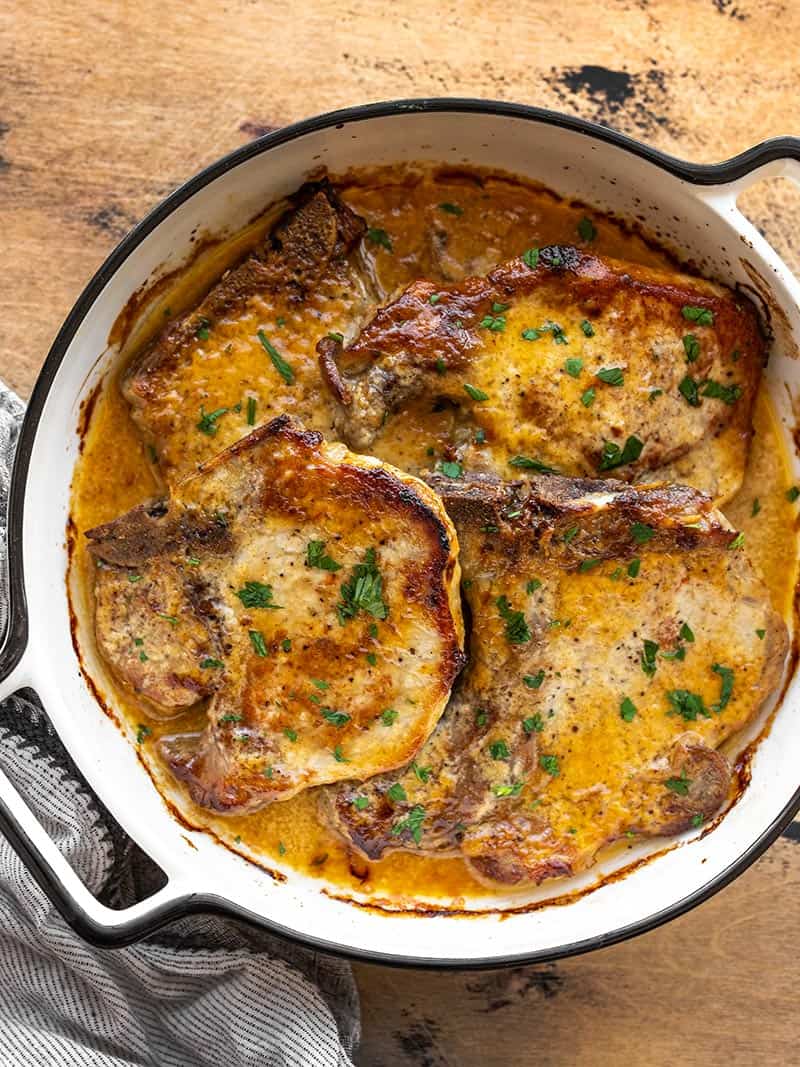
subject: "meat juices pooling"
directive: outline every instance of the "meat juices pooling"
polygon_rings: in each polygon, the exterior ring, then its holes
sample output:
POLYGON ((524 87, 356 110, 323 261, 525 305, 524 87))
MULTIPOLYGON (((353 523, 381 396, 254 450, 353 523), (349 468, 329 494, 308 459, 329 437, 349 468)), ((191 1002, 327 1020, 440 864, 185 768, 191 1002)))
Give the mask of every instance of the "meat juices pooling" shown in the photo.
MULTIPOLYGON (((234 352, 246 349, 265 385, 256 402, 258 423, 286 410, 299 414, 306 422, 330 433, 335 413, 320 381, 314 347, 323 332, 342 332, 346 346, 373 314, 373 298, 386 302, 420 276, 451 284, 471 274, 486 275, 494 266, 534 246, 574 244, 585 251, 669 269, 669 259, 601 216, 591 215, 594 238, 585 241, 580 231, 584 209, 561 202, 545 192, 495 178, 480 184, 469 176, 427 177, 409 185, 378 175, 343 188, 343 200, 364 217, 370 234, 358 244, 356 269, 368 268, 368 281, 328 296, 310 294, 306 302, 288 308, 281 293, 269 292, 251 301, 246 311, 221 317, 206 336, 202 324, 188 346, 198 355, 207 349, 221 366, 227 345, 234 352), (276 371, 254 332, 258 326, 293 369, 295 386, 290 386, 276 371)), ((342 884, 394 896, 459 897, 477 889, 461 860, 425 858, 397 852, 371 868, 357 861, 353 875, 346 849, 317 822, 315 790, 254 815, 217 820, 194 808, 191 821, 211 825, 229 840, 238 837, 258 854, 280 855, 302 869, 342 884)), ((108 388, 97 405, 76 479, 73 514, 79 531, 105 521, 154 494, 154 477, 170 481, 170 462, 153 464, 115 390, 108 388), (112 463, 101 444, 112 430, 121 447, 112 463)), ((776 607, 786 610, 789 579, 774 565, 775 558, 794 558, 791 505, 785 498, 787 473, 768 408, 760 400, 756 407, 756 435, 745 485, 725 511, 738 527, 746 530, 748 552, 764 569, 776 607), (757 495, 758 516, 750 515, 757 495)), ((194 377, 191 361, 183 364, 186 409, 174 425, 191 464, 209 457, 248 430, 247 383, 242 384, 242 375, 194 377), (206 413, 229 409, 215 420, 216 435, 208 435, 196 429, 202 403, 206 413)), ((432 408, 415 402, 402 420, 390 420, 374 452, 418 471, 446 460, 458 419, 452 407, 432 408)), ((150 730, 142 745, 143 756, 151 762, 155 739, 165 730, 122 690, 114 698, 134 724, 150 730)), ((189 712, 180 725, 202 727, 201 717, 189 712)), ((86 571, 86 555, 78 549, 75 569, 86 571)))

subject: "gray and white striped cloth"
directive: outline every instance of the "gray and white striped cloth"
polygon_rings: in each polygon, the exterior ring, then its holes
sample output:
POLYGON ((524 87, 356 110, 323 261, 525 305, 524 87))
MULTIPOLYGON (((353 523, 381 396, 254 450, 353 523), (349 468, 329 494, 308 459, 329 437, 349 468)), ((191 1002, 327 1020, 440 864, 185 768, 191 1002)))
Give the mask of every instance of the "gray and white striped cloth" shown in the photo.
MULTIPOLYGON (((50 904, 5 839, 0 837, 0 1067, 145 1067, 347 1067, 359 1036, 358 996, 348 964, 294 947, 228 919, 195 917, 176 923, 159 935, 124 950, 100 950, 87 945, 72 932, 50 904)), ((79 876, 101 900, 113 907, 124 907, 148 894, 159 873, 92 795, 31 692, 23 691, 0 705, 0 766, 12 779, 79 876)), ((24 405, 0 383, 0 634, 5 626, 5 511, 12 456, 24 405)))

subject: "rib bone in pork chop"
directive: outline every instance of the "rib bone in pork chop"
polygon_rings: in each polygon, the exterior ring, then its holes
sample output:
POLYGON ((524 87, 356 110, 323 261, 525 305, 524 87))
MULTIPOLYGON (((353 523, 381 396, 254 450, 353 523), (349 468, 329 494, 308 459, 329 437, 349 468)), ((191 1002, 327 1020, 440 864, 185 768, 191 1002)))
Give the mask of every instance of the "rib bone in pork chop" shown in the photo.
POLYGON ((356 456, 283 417, 272 421, 209 462, 175 488, 167 502, 142 506, 88 534, 96 561, 96 631, 99 648, 119 678, 152 704, 153 714, 167 719, 208 696, 208 726, 200 733, 177 733, 160 741, 166 762, 200 804, 222 811, 251 810, 316 784, 372 775, 406 764, 433 730, 463 662, 457 538, 438 496, 422 482, 374 460, 356 456))
POLYGON ((452 404, 459 412, 448 460, 507 479, 524 470, 554 471, 565 475, 686 482, 706 491, 718 501, 727 500, 741 484, 751 431, 752 408, 764 358, 764 346, 753 306, 744 298, 713 282, 592 255, 567 246, 550 246, 508 262, 487 275, 448 285, 418 280, 378 313, 347 348, 337 338, 323 338, 318 345, 322 370, 339 405, 337 429, 350 446, 369 453, 388 421, 427 401, 431 411, 452 404))
POLYGON ((600 847, 624 835, 673 834, 713 816, 728 795, 733 771, 718 747, 756 714, 779 682, 787 648, 787 631, 729 524, 702 493, 680 486, 629 487, 617 482, 538 477, 526 484, 435 481, 459 534, 464 591, 471 619, 469 663, 434 734, 407 768, 363 783, 349 782, 327 791, 324 803, 335 825, 366 857, 377 858, 394 849, 462 854, 485 879, 514 885, 577 872, 590 865, 600 847))

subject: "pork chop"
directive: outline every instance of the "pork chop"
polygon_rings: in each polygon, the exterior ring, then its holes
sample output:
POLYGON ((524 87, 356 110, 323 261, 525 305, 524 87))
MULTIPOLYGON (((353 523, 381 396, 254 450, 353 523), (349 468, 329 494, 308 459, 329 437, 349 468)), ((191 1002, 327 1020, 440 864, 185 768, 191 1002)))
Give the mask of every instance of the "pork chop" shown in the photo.
POLYGON ((324 793, 327 813, 341 833, 370 860, 396 849, 465 855, 481 878, 507 884, 534 882, 588 868, 603 845, 625 835, 672 834, 710 818, 728 797, 733 771, 718 746, 752 719, 779 683, 787 648, 787 629, 741 547, 741 539, 704 495, 688 487, 658 485, 631 487, 618 482, 539 477, 524 483, 493 484, 480 478, 457 483, 440 476, 434 480, 459 533, 464 592, 471 620, 469 662, 435 731, 409 767, 364 783, 348 782, 324 793))
POLYGON ((337 338, 322 338, 318 346, 323 373, 339 405, 336 425, 340 436, 359 452, 377 449, 388 420, 402 418, 422 400, 434 411, 446 403, 459 412, 444 461, 507 478, 516 471, 553 471, 572 476, 607 476, 627 480, 683 481, 705 490, 718 501, 728 500, 741 484, 751 433, 751 412, 765 355, 754 307, 743 297, 711 281, 601 257, 565 245, 531 250, 486 275, 447 285, 422 280, 412 283, 397 300, 380 310, 348 347, 337 338))
POLYGON ((96 561, 96 631, 99 648, 120 680, 149 701, 154 716, 168 718, 208 696, 208 726, 200 733, 177 733, 161 740, 162 755, 199 804, 221 811, 249 811, 313 785, 351 777, 367 777, 407 763, 435 727, 463 661, 457 537, 437 495, 422 482, 377 461, 349 453, 343 444, 328 445, 284 415, 250 434, 175 487, 168 501, 140 507, 88 534, 96 561))
POLYGON ((263 243, 240 264, 227 272, 195 309, 169 323, 149 347, 131 364, 121 384, 136 424, 158 458, 158 469, 169 486, 256 426, 285 411, 303 419, 308 426, 327 432, 331 424, 324 405, 319 404, 320 382, 313 345, 326 331, 348 332, 373 303, 370 287, 371 270, 362 263, 360 248, 366 223, 343 203, 327 181, 304 185, 263 243), (309 319, 317 329, 308 331, 309 319))

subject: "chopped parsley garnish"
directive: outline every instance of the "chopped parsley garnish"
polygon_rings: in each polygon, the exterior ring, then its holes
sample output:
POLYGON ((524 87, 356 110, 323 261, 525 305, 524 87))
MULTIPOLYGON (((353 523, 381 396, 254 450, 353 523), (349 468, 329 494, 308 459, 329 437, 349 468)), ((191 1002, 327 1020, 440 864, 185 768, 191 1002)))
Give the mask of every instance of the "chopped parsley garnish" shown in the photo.
POLYGON ((503 315, 485 315, 479 325, 484 328, 492 332, 502 332, 505 330, 506 320, 503 315))
POLYGON ((393 725, 398 720, 398 712, 394 709, 388 708, 381 711, 381 720, 383 724, 388 727, 393 725))
POLYGON ((158 463, 158 455, 155 448, 152 444, 148 444, 147 449, 148 455, 152 463, 158 463))
POLYGON ((178 624, 178 620, 175 616, 168 614, 160 612, 156 614, 161 618, 168 622, 171 626, 175 626, 178 624))
POLYGON ((696 361, 699 357, 700 353, 700 345, 697 338, 694 334, 688 333, 682 339, 682 341, 687 362, 691 363, 696 361))
POLYGON ((557 469, 550 466, 541 461, 522 455, 516 455, 509 460, 509 465, 516 468, 535 470, 540 473, 551 474, 556 474, 560 473, 557 469))
POLYGON ((218 659, 207 657, 200 661, 200 669, 219 669, 224 668, 224 662, 218 659))
POLYGON ((589 387, 582 395, 580 399, 583 406, 587 408, 593 404, 596 394, 594 387, 589 387))
POLYGON ((195 328, 195 336, 197 339, 205 341, 209 339, 211 322, 207 317, 200 317, 195 328))
POLYGON ((721 691, 718 703, 711 705, 712 711, 721 712, 726 707, 730 700, 733 691, 734 677, 734 670, 718 663, 712 665, 712 671, 719 675, 721 680, 721 691))
POLYGON ((475 722, 477 726, 482 727, 488 724, 488 715, 485 709, 477 709, 475 715, 475 722))
POLYGON ((586 559, 582 561, 579 566, 579 573, 587 573, 592 570, 601 565, 603 561, 602 559, 594 558, 592 559, 586 559))
POLYGON ((761 510, 761 504, 758 498, 754 498, 752 504, 751 513, 751 517, 757 516, 761 510))
POLYGON ((326 542, 319 540, 313 540, 308 543, 306 561, 308 566, 332 572, 335 572, 341 569, 342 565, 336 562, 331 556, 326 554, 324 550, 326 542))
POLYGON ((321 711, 322 717, 329 723, 337 728, 343 727, 351 718, 351 715, 328 708, 323 708, 321 711))
POLYGON ((266 336, 263 330, 259 329, 257 333, 258 338, 269 356, 273 365, 283 379, 289 384, 293 384, 294 378, 294 372, 292 368, 283 358, 266 336))
POLYGON ((283 856, 286 852, 286 848, 284 844, 284 843, 279 841, 278 845, 278 849, 279 855, 283 856))
POLYGON ((627 695, 622 700, 620 704, 620 716, 622 720, 629 723, 633 721, 637 713, 637 708, 627 695))
POLYGON ((667 691, 667 698, 673 710, 678 712, 685 721, 696 721, 699 715, 705 718, 710 717, 701 696, 690 691, 680 689, 667 691))
POLYGON ((609 441, 604 441, 599 467, 600 471, 613 469, 634 462, 639 458, 644 447, 644 442, 632 435, 627 438, 621 450, 616 443, 609 441))
POLYGON ((375 549, 370 547, 366 550, 363 562, 354 566, 352 577, 341 585, 341 600, 337 606, 337 612, 340 623, 344 625, 347 620, 353 618, 361 611, 371 614, 374 618, 385 619, 388 615, 388 608, 382 597, 382 578, 377 568, 375 549))
POLYGON ((267 656, 267 649, 263 635, 260 631, 254 630, 249 630, 249 638, 256 655, 263 658, 267 656))
POLYGON ((681 627, 679 633, 681 639, 689 643, 693 643, 695 640, 695 636, 688 623, 684 622, 681 627))
POLYGON ((636 543, 640 544, 644 544, 651 540, 655 535, 654 528, 644 523, 636 522, 631 525, 630 530, 631 536, 636 543))
POLYGON ((468 383, 464 383, 464 389, 471 399, 478 402, 484 401, 488 399, 488 395, 480 389, 475 387, 468 383))
POLYGON ((511 305, 507 303, 502 303, 495 301, 492 305, 491 309, 493 313, 500 313, 504 312, 509 309, 511 305))
POLYGON ((506 760, 510 757, 510 753, 507 744, 504 740, 493 741, 489 746, 489 751, 492 758, 497 761, 506 760))
POLYGON ((523 788, 524 782, 515 782, 517 783, 505 784, 498 783, 492 786, 492 791, 496 797, 501 797, 518 796, 523 788))
POLYGON ((643 671, 648 677, 652 677, 656 671, 656 657, 659 647, 658 643, 646 639, 643 643, 643 648, 640 659, 640 663, 643 671))
POLYGON ((352 803, 354 808, 359 811, 362 811, 369 807, 370 802, 368 797, 363 795, 354 797, 352 803))
POLYGON ((365 657, 369 665, 374 667, 377 663, 377 655, 372 652, 368 652, 365 657))
POLYGON ((582 331, 586 337, 590 337, 594 336, 595 331, 591 323, 586 318, 581 322, 580 327, 582 331))
POLYGON ((735 403, 741 395, 742 391, 740 386, 735 383, 731 385, 727 386, 709 379, 703 382, 701 390, 701 396, 720 400, 729 406, 735 403))
POLYGON ((447 477, 455 480, 461 477, 463 473, 463 468, 460 463, 453 461, 440 461, 435 468, 447 477))
POLYGON ((402 785, 398 781, 390 786, 385 795, 394 803, 400 803, 408 801, 406 791, 402 785))
POLYGON ((571 543, 579 533, 580 529, 579 525, 575 525, 566 530, 563 536, 563 542, 567 544, 571 543))
POLYGON ((282 731, 289 741, 293 743, 297 741, 298 734, 294 729, 287 727, 282 731))
POLYGON ((262 583, 258 581, 247 581, 242 588, 235 593, 245 608, 259 608, 281 610, 282 606, 273 603, 273 590, 271 585, 262 583))
POLYGON ((247 410, 246 419, 247 425, 254 426, 256 418, 256 411, 257 403, 255 398, 251 396, 247 400, 247 410))
POLYGON ((341 744, 337 744, 333 751, 333 755, 336 762, 341 763, 348 763, 349 759, 344 756, 341 744))
POLYGON ((526 593, 531 594, 537 591, 542 585, 541 580, 537 579, 530 579, 526 584, 526 593))
POLYGON ((764 629, 756 629, 756 634, 760 640, 763 640, 765 636, 766 632, 764 629))
POLYGON ((523 644, 529 642, 532 636, 523 612, 512 609, 506 595, 500 595, 495 602, 501 617, 505 623, 505 634, 507 641, 511 644, 523 644))
POLYGON ((540 331, 534 328, 527 328, 521 332, 521 337, 528 341, 537 341, 543 335, 540 331))
POLYGON ((282 650, 287 653, 291 650, 292 646, 292 642, 290 638, 284 638, 281 643, 282 650))
POLYGON ((660 396, 663 395, 663 390, 659 388, 655 388, 650 390, 648 397, 648 401, 652 402, 660 396))
POLYGON ((695 322, 699 325, 706 326, 712 326, 714 320, 712 311, 708 309, 692 306, 682 306, 681 311, 682 315, 685 320, 695 322))
POLYGON ((539 764, 540 768, 553 777, 558 777, 560 773, 558 758, 556 755, 541 755, 539 758, 539 764))
POLYGON ((420 805, 415 805, 408 813, 405 818, 394 825, 391 830, 391 833, 396 836, 401 834, 407 831, 418 846, 421 842, 422 828, 425 816, 425 809, 420 805))
POLYGON ((691 818, 691 826, 694 828, 698 828, 703 824, 704 820, 704 816, 699 813, 695 813, 691 818))
POLYGON ((484 444, 486 440, 485 429, 479 428, 475 431, 474 440, 474 444, 484 444))
POLYGON ((532 248, 525 251, 521 257, 526 266, 532 269, 537 267, 539 259, 539 248, 532 248))
POLYGON ((150 727, 143 724, 138 724, 136 738, 137 744, 142 744, 146 737, 150 736, 152 732, 150 727))
POLYGON ((743 532, 739 532, 734 539, 730 542, 729 546, 729 550, 737 550, 742 548, 744 544, 745 540, 745 536, 743 532))
POLYGON ((445 360, 441 357, 437 357, 435 364, 435 368, 436 372, 440 374, 444 374, 447 370, 447 366, 445 360))
POLYGON ((525 686, 531 689, 539 689, 543 683, 544 677, 544 670, 540 669, 535 675, 523 675, 523 682, 525 686))
POLYGON ((617 387, 624 385, 624 374, 622 368, 616 367, 609 368, 602 368, 596 372, 595 377, 606 384, 617 387))
POLYGON ((212 437, 216 435, 218 428, 216 424, 218 419, 230 411, 228 407, 219 408, 212 412, 206 413, 204 408, 201 404, 199 421, 196 424, 196 428, 206 435, 212 437))
POLYGON ((786 492, 786 497, 789 502, 796 502, 800 494, 800 487, 792 486, 786 492))
POLYGON ((699 407, 701 403, 699 393, 698 382, 690 376, 686 375, 678 385, 679 391, 690 406, 699 407))
POLYGON ((584 216, 580 220, 577 225, 577 231, 582 240, 588 243, 593 241, 597 235, 597 231, 592 221, 588 217, 584 216))
POLYGON ((627 568, 627 573, 630 578, 636 578, 640 571, 641 562, 639 558, 634 558, 629 564, 627 568))
POLYGON ((336 342, 340 344, 344 343, 344 337, 342 333, 336 332, 329 332, 326 336, 336 342))
POLYGON ((462 215, 464 209, 460 206, 453 203, 445 202, 438 205, 440 210, 444 211, 446 213, 456 216, 462 215))
POLYGON ((525 733, 529 735, 535 732, 539 733, 544 730, 544 722, 540 714, 538 712, 533 715, 522 720, 522 726, 525 733))
POLYGON ((366 232, 366 236, 369 241, 384 248, 391 253, 393 252, 393 246, 390 238, 385 229, 369 227, 366 232))
POLYGON ((141 581, 143 576, 140 574, 128 574, 128 581, 133 584, 137 583, 137 582, 141 581))
POLYGON ((432 771, 432 767, 420 767, 415 760, 411 764, 411 769, 419 781, 423 783, 427 783, 431 777, 432 771))
POLYGON ((578 378, 581 373, 583 365, 582 359, 578 358, 570 358, 565 361, 564 368, 567 374, 574 378, 578 378))
POLYGON ((220 717, 220 722, 238 723, 243 720, 243 715, 236 713, 226 713, 220 717))
POLYGON ((437 293, 429 295, 429 302, 432 306, 438 304, 441 299, 441 294, 437 293))
POLYGON ((677 794, 684 796, 688 795, 689 789, 693 781, 687 777, 685 766, 681 771, 680 778, 673 777, 666 780, 665 784, 668 789, 677 794))

